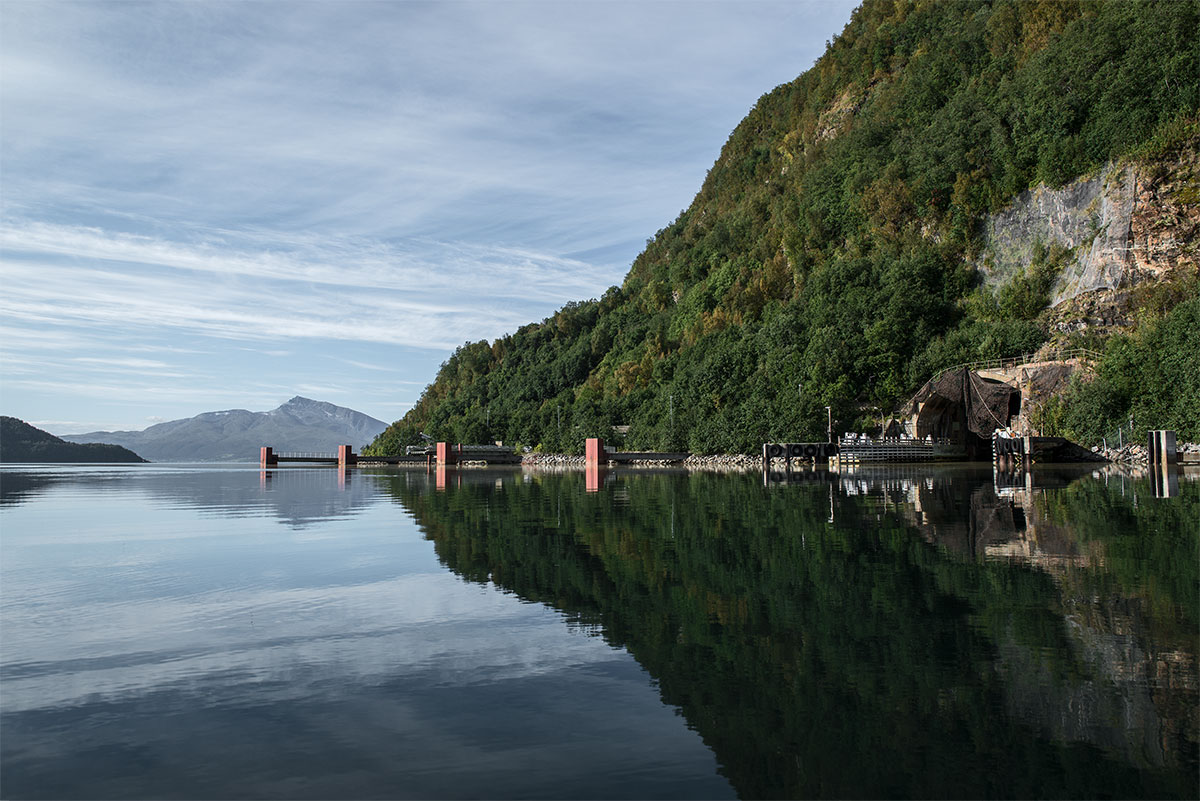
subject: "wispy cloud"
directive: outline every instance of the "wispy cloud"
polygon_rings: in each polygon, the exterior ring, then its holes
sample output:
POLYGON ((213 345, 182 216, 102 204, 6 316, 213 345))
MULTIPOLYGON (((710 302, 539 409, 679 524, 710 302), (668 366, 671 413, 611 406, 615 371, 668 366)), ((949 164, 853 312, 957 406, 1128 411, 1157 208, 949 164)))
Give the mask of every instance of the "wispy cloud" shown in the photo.
POLYGON ((412 402, 449 350, 465 341, 492 338, 619 282, 641 244, 689 203, 726 137, 759 95, 805 70, 848 18, 853 2, 678 2, 232 3, 69 3, 5 0, 0 31, 0 267, 5 285, 0 295, 0 397, 7 411, 46 419, 79 420, 78 403, 130 421, 188 416, 225 396, 208 386, 219 375, 247 399, 234 406, 275 405, 302 385, 325 386, 320 368, 337 358, 348 405, 394 409, 412 402), (38 357, 54 358, 55 381, 36 374, 38 357), (129 384, 104 380, 107 370, 128 370, 129 384), (111 406, 97 399, 111 389, 111 406))
POLYGON ((72 361, 84 364, 121 368, 146 369, 160 369, 169 367, 166 363, 154 360, 130 358, 112 358, 78 357, 72 361))
MULTIPOLYGON (((0 250, 18 257, 42 259, 68 257, 75 262, 102 263, 105 270, 117 269, 117 265, 204 273, 223 278, 253 278, 307 285, 398 290, 417 298, 471 297, 516 298, 550 302, 608 286, 604 279, 617 279, 616 275, 597 274, 591 266, 578 260, 516 248, 416 240, 399 245, 361 240, 338 240, 326 237, 219 232, 208 242, 178 243, 145 235, 106 231, 98 228, 10 220, 0 232, 0 250), (463 278, 470 277, 472 282, 464 286, 463 278)), ((434 309, 448 309, 451 304, 431 302, 424 305, 434 309)))

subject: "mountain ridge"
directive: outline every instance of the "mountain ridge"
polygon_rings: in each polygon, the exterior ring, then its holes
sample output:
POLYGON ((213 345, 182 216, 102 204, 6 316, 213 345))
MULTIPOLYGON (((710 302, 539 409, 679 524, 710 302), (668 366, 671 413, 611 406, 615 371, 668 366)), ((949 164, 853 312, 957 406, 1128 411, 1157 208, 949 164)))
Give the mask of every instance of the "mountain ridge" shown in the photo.
POLYGON ((78 443, 67 441, 17 418, 9 416, 0 416, 0 463, 143 463, 148 461, 130 450, 120 446, 89 441, 78 443))
POLYGON ((69 442, 103 442, 131 448, 152 461, 249 461, 257 458, 260 446, 269 445, 277 451, 334 452, 339 445, 350 444, 357 448, 369 442, 386 428, 387 424, 355 410, 297 395, 274 409, 263 412, 234 409, 205 412, 192 417, 155 424, 141 431, 102 431, 63 436, 69 442))

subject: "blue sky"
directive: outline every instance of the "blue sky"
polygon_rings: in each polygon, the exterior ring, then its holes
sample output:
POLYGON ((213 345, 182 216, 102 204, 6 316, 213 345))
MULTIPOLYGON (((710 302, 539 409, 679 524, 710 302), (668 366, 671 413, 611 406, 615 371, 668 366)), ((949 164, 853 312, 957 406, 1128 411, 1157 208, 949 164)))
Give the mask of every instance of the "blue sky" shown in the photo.
POLYGON ((619 282, 646 241, 690 203, 728 135, 762 94, 807 70, 848 20, 855 3, 835 2, 34 2, 2 0, 0 14, 0 410, 58 434, 131 428, 219 409, 268 410, 298 394, 357 409, 387 422, 401 417, 457 345, 504 334, 619 282))

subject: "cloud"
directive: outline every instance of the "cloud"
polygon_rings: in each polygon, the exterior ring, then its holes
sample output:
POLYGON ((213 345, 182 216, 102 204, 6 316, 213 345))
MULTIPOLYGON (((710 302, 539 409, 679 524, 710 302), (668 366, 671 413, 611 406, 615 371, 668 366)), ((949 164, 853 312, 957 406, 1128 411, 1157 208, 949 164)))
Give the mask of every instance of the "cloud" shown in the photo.
POLYGON ((484 280, 473 277, 473 270, 486 271, 484 266, 449 268, 442 274, 475 289, 456 296, 435 297, 428 287, 406 288, 389 279, 374 285, 350 267, 345 285, 333 281, 334 265, 297 263, 297 272, 310 279, 289 278, 278 257, 270 270, 251 260, 241 270, 235 258, 232 265, 183 257, 167 264, 105 262, 104 268, 30 258, 5 258, 2 265, 7 281, 0 311, 10 323, 95 326, 110 330, 186 330, 218 338, 269 340, 328 339, 388 343, 420 348, 452 349, 466 339, 498 336, 553 308, 537 291, 537 266, 515 265, 513 270, 528 273, 529 296, 517 304, 486 293, 484 280), (170 273, 175 267, 191 274, 170 273))
POLYGON ((108 366, 120 368, 149 369, 161 369, 169 367, 167 363, 155 360, 131 358, 110 358, 76 357, 74 361, 80 363, 92 365, 108 366))
POLYGON ((85 415, 140 421, 148 416, 187 417, 218 401, 228 406, 276 405, 302 384, 324 385, 314 365, 339 359, 338 384, 356 408, 408 405, 451 349, 466 341, 496 337, 619 283, 644 241, 690 202, 729 133, 762 93, 805 70, 848 17, 853 3, 483 2, 427 3, 69 3, 8 0, 0 33, 0 159, 5 179, 0 201, 0 358, 5 409, 41 418, 77 420, 85 415), (107 408, 97 396, 100 387, 114 392, 107 408))

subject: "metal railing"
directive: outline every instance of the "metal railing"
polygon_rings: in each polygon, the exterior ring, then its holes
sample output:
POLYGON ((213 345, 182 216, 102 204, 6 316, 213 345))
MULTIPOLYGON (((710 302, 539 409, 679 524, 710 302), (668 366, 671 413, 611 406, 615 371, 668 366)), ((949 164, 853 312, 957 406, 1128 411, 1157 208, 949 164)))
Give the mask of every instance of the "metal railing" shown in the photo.
MULTIPOLYGON (((1018 356, 996 359, 983 360, 955 365, 938 370, 930 380, 935 380, 944 373, 965 368, 973 371, 984 370, 1002 370, 1031 362, 1037 354, 1023 354, 1018 356)), ((1039 361, 1063 361, 1076 358, 1093 360, 1097 360, 1103 357, 1101 353, 1084 348, 1071 348, 1052 351, 1039 359, 1039 361)))

